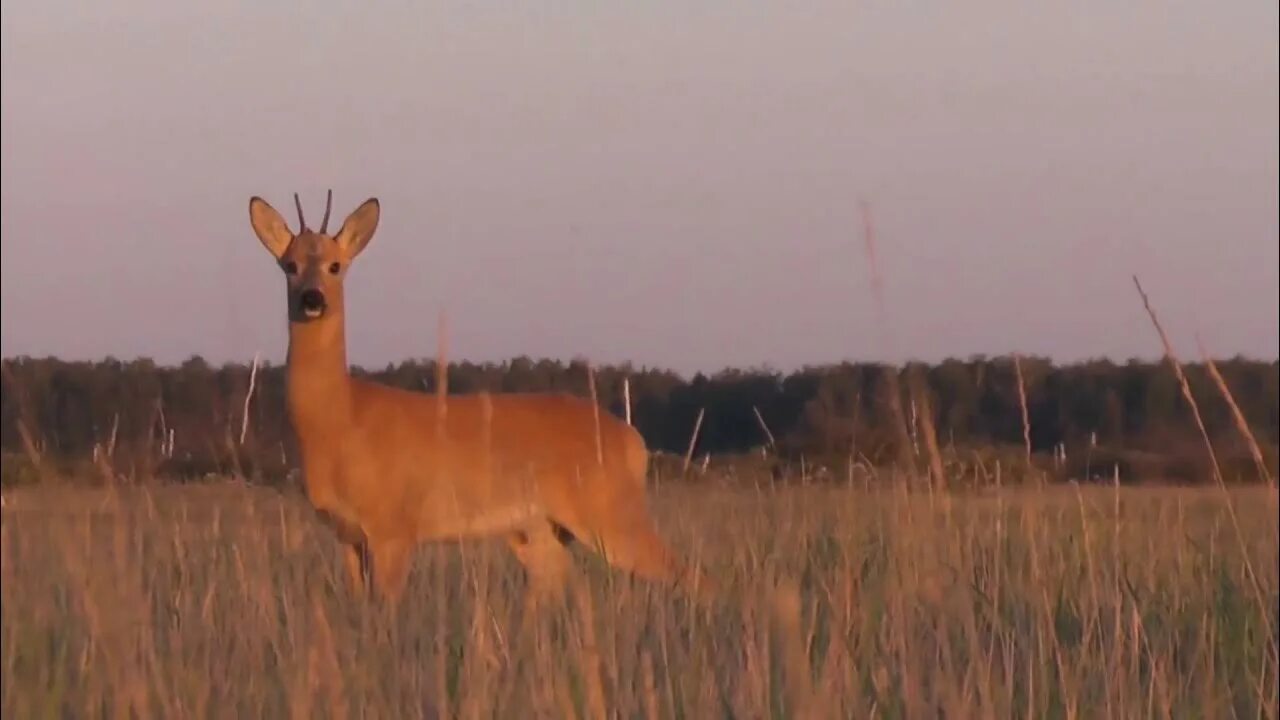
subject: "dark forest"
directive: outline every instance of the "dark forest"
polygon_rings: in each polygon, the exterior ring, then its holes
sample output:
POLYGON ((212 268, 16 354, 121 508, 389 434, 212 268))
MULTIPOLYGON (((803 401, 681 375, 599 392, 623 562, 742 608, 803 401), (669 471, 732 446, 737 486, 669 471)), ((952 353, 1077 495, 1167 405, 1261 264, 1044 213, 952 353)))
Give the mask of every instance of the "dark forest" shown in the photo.
MULTIPOLYGON (((911 461, 921 421, 931 424, 939 452, 957 462, 995 452, 1026 460, 1028 444, 1032 463, 1062 479, 1120 478, 1124 481, 1211 482, 1203 439, 1169 363, 1094 361, 1058 366, 1042 358, 977 357, 901 367, 853 363, 809 367, 786 374, 764 369, 734 369, 688 378, 660 369, 615 366, 590 368, 584 363, 517 358, 501 363, 453 363, 448 366, 447 392, 563 391, 589 397, 592 372, 599 404, 622 417, 629 392, 632 421, 655 452, 702 458, 760 457, 776 464, 826 468, 839 478, 845 466, 883 467, 911 461)), ((22 357, 4 359, 1 428, 6 484, 28 481, 56 467, 62 476, 110 464, 112 476, 179 480, 231 473, 259 482, 278 482, 294 465, 284 402, 284 375, 282 366, 211 365, 196 356, 177 366, 160 366, 148 360, 80 362, 22 357)), ((1234 358, 1215 363, 1273 472, 1280 429, 1277 363, 1234 358)), ((1203 363, 1184 368, 1226 482, 1261 477, 1229 404, 1203 363)), ((351 371, 402 387, 434 392, 435 362, 424 360, 351 371)))

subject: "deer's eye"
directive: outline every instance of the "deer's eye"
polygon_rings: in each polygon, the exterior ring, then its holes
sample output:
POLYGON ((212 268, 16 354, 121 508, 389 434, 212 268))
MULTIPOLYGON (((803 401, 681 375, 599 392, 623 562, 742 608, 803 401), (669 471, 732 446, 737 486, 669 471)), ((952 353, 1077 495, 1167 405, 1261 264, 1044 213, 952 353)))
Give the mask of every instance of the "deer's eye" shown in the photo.
POLYGON ((329 265, 328 271, 332 274, 338 274, 340 271, 340 265, 338 262, 334 262, 329 265))
POLYGON ((296 262, 292 261, 289 261, 284 264, 284 268, 285 272, 289 275, 296 275, 298 272, 298 266, 296 262))

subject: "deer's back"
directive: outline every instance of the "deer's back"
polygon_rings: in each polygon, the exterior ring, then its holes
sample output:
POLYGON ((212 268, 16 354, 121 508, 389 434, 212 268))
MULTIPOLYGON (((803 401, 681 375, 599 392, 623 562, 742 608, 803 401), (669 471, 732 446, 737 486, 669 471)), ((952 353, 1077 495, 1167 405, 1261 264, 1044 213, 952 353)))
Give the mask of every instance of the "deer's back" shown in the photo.
POLYGON ((601 407, 598 417, 589 401, 565 394, 533 393, 449 395, 443 407, 435 395, 354 380, 351 429, 341 446, 341 495, 360 515, 431 526, 474 518, 513 523, 521 517, 602 498, 642 492, 648 453, 638 432, 601 407))

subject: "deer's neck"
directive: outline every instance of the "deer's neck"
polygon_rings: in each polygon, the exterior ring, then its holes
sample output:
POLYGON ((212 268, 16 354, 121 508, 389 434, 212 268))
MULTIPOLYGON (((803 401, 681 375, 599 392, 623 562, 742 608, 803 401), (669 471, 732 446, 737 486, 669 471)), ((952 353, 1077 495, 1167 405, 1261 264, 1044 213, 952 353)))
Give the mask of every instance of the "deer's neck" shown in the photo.
POLYGON ((338 429, 349 420, 351 403, 350 378, 347 365, 344 326, 342 314, 338 312, 322 320, 305 323, 290 322, 287 364, 287 391, 290 414, 296 431, 305 445, 309 437, 326 435, 329 430, 338 429))

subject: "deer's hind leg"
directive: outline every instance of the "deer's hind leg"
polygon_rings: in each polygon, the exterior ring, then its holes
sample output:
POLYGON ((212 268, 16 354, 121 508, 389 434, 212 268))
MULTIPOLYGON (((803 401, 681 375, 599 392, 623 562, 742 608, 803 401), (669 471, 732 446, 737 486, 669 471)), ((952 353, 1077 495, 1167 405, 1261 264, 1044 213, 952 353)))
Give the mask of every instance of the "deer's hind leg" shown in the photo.
POLYGON ((529 585, 526 601, 535 605, 546 601, 563 602, 571 570, 571 558, 566 547, 566 543, 550 520, 543 518, 531 522, 528 526, 514 532, 508 538, 509 545, 519 561, 525 569, 529 585))

